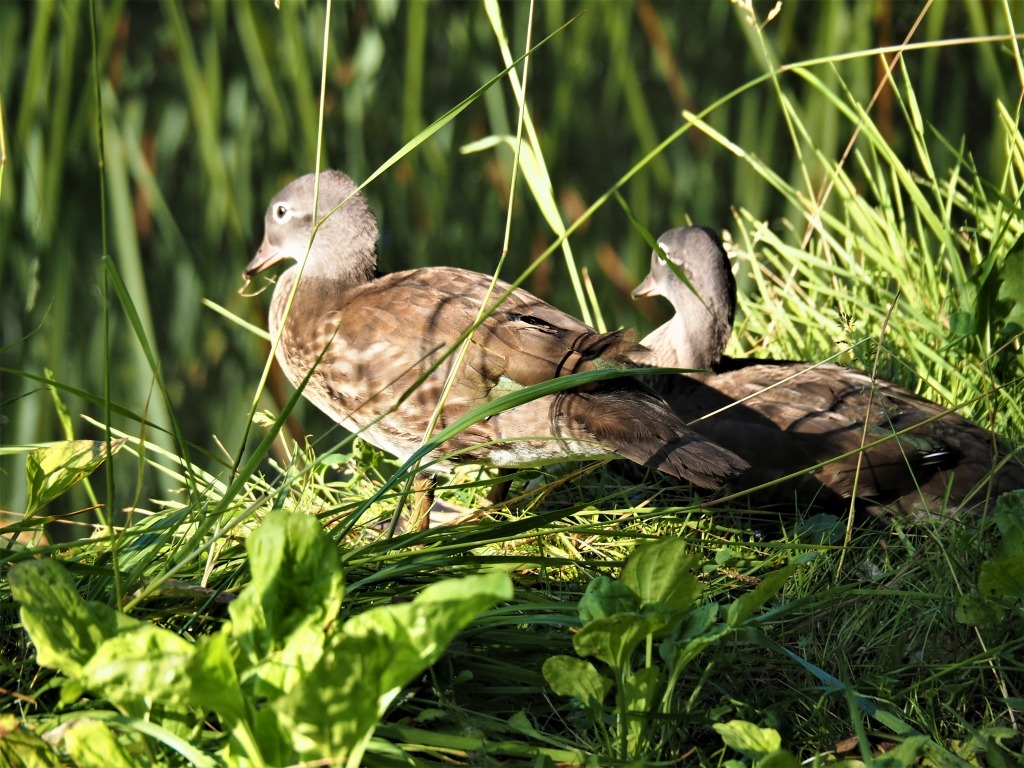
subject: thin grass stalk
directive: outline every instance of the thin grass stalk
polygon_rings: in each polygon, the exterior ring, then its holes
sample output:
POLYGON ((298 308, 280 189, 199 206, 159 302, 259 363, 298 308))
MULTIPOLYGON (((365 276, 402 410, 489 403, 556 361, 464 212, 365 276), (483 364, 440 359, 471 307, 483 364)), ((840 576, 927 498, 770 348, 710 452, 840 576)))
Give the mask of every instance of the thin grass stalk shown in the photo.
MULTIPOLYGON (((531 0, 525 48, 526 52, 523 57, 523 97, 520 102, 515 151, 510 184, 509 202, 502 250, 498 262, 471 328, 477 328, 489 313, 488 304, 494 292, 502 266, 507 256, 511 232, 511 225, 519 167, 523 128, 526 114, 525 93, 530 58, 529 53, 531 47, 534 10, 533 0, 531 0)), ((462 366, 474 332, 473 330, 461 343, 435 407, 429 419, 420 443, 421 448, 426 444, 437 425, 443 408, 462 366)), ((417 462, 411 468, 411 473, 405 484, 402 496, 391 519, 387 532, 388 538, 393 535, 397 527, 406 497, 412 485, 414 474, 420 469, 417 462)), ((509 79, 514 81, 514 69, 509 69, 509 79)), ((490 16, 492 3, 487 5, 490 16)))
MULTIPOLYGON (((321 222, 314 221, 314 225, 306 251, 299 266, 299 273, 293 285, 285 311, 284 318, 272 343, 271 350, 263 370, 243 433, 241 444, 232 467, 232 475, 234 476, 241 461, 258 405, 283 334, 286 321, 313 242, 321 222)), ((327 0, 326 5, 322 59, 320 93, 320 104, 318 113, 316 153, 314 165, 315 173, 313 210, 315 215, 318 210, 320 177, 322 157, 322 137, 327 75, 327 65, 329 46, 329 24, 333 0, 327 0)))
POLYGON ((3 193, 3 182, 5 174, 7 158, 6 132, 4 125, 3 100, 2 94, 0 94, 0 199, 2 199, 3 193))
MULTIPOLYGON (((784 92, 779 79, 780 68, 774 64, 764 36, 764 27, 769 23, 769 19, 762 24, 757 24, 751 10, 751 25, 760 44, 766 67, 771 75, 771 82, 774 94, 779 103, 780 110, 787 130, 794 153, 796 163, 802 176, 808 198, 814 200, 814 191, 807 162, 804 157, 801 139, 808 140, 805 126, 801 123, 793 104, 784 92)), ((819 217, 816 211, 812 211, 808 218, 808 227, 819 227, 819 217)))
POLYGON ((401 138, 408 141, 421 130, 422 97, 424 80, 424 74, 428 69, 426 60, 427 22, 427 12, 429 8, 428 3, 412 3, 407 6, 408 16, 406 26, 406 38, 408 42, 406 50, 402 109, 403 117, 401 138))
POLYGON ((851 541, 856 512, 857 493, 864 455, 864 447, 867 443, 872 411, 875 405, 875 398, 878 367, 882 349, 883 340, 893 312, 896 307, 899 297, 899 290, 890 305, 880 329, 870 378, 871 384, 867 407, 863 420, 860 443, 861 450, 858 452, 850 496, 843 550, 840 555, 836 571, 837 577, 841 574, 846 554, 851 541))
POLYGON ((215 215, 219 214, 236 234, 242 231, 241 223, 228 180, 228 173, 224 158, 219 151, 216 118, 220 111, 219 102, 210 94, 181 6, 172 0, 167 0, 162 4, 180 59, 181 73, 186 86, 190 110, 198 136, 198 149, 213 191, 212 199, 218 200, 220 204, 207 209, 207 221, 213 226, 215 215))
MULTIPOLYGON (((112 558, 117 562, 118 542, 113 520, 113 511, 116 507, 115 484, 113 468, 113 439, 111 429, 112 404, 111 385, 110 278, 104 269, 103 287, 103 365, 104 439, 108 460, 104 462, 107 490, 105 507, 97 507, 96 511, 108 529, 112 558)), ((99 184, 100 188, 101 259, 108 259, 105 174, 105 152, 104 127, 97 44, 95 0, 90 0, 90 34, 91 38, 98 153, 99 184)), ((117 608, 123 610, 123 594, 119 570, 115 567, 112 574, 117 608)))
POLYGON ((1016 34, 1010 4, 1010 0, 1003 0, 1002 6, 1004 13, 1004 18, 1006 26, 1010 33, 1010 39, 1014 55, 1013 58, 1021 92, 1024 93, 1024 55, 1019 44, 1019 36, 1016 34))
MULTIPOLYGON (((881 56, 886 77, 881 78, 865 109, 866 114, 870 112, 886 86, 892 87, 889 78, 893 69, 897 63, 902 62, 903 53, 932 4, 932 0, 929 0, 918 15, 903 41, 903 45, 894 55, 891 59, 881 56)), ((858 122, 842 154, 835 165, 837 169, 843 168, 855 144, 862 125, 858 122)), ((830 174, 828 183, 819 193, 817 197, 820 207, 825 207, 833 187, 833 178, 830 174)), ((806 247, 811 235, 812 228, 809 222, 801 243, 801 247, 806 247)))
MULTIPOLYGON (((323 146, 322 141, 327 75, 327 66, 329 47, 329 35, 332 0, 327 0, 325 7, 325 20, 323 30, 323 41, 319 106, 317 118, 314 194, 313 209, 315 214, 319 209, 319 193, 323 146)), ((259 402, 284 331, 285 322, 283 321, 272 343, 272 347, 263 371, 244 429, 240 447, 235 457, 231 472, 232 480, 237 479, 237 474, 259 402)), ((321 222, 315 221, 308 246, 299 266, 299 273, 293 285, 285 311, 286 320, 314 240, 321 222)), ((204 571, 203 584, 207 582, 213 567, 212 546, 211 541, 210 554, 204 571)), ((278 431, 283 425, 287 415, 283 413, 278 416, 276 424, 278 431)), ((217 529, 212 541, 219 539, 221 531, 217 529)), ((312 368, 305 378, 303 385, 312 373, 312 368)), ((301 394, 301 388, 294 394, 301 394)), ((217 516, 218 526, 221 517, 217 516)), ((296 402, 293 394, 292 402, 296 402)))
MULTIPOLYGON (((527 176, 527 180, 543 214, 556 235, 561 235, 565 228, 556 202, 553 195, 553 186, 545 162, 540 141, 526 102, 526 67, 524 66, 523 84, 520 83, 514 68, 509 70, 509 80, 513 95, 519 107, 520 115, 514 147, 513 176, 513 191, 516 172, 520 165, 520 156, 522 149, 522 131, 525 126, 531 156, 535 162, 535 173, 527 176)), ((566 238, 562 243, 562 249, 570 279, 584 323, 594 326, 594 319, 580 283, 579 273, 569 242, 566 238)), ((484 6, 506 68, 513 64, 507 34, 504 29, 498 5, 494 0, 485 0, 484 6)), ((502 258, 507 255, 511 222, 512 201, 510 200, 502 258)), ((532 34, 533 6, 531 2, 527 34, 532 34)), ((576 22, 574 16, 563 27, 576 22)))

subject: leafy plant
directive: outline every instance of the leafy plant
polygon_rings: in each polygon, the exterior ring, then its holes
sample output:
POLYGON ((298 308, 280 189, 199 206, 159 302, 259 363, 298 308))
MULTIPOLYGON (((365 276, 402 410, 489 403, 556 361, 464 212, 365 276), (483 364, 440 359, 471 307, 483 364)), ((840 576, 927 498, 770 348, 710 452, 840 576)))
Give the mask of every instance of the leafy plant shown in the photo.
POLYGON ((985 528, 999 530, 999 540, 991 556, 980 564, 977 580, 977 590, 967 592, 961 596, 957 606, 957 618, 966 624, 997 630, 1007 625, 1008 614, 1015 614, 1020 618, 1024 618, 1024 490, 1002 495, 997 502, 994 513, 985 528))
POLYGON ((797 568, 791 565, 772 572, 753 590, 724 606, 716 602, 701 603, 704 586, 695 573, 701 560, 684 540, 670 538, 638 546, 626 561, 618 580, 603 575, 590 582, 578 608, 583 627, 573 636, 573 646, 579 656, 602 662, 611 675, 603 674, 591 661, 563 655, 553 656, 544 663, 543 675, 554 692, 577 700, 586 716, 586 726, 597 733, 607 755, 626 761, 654 757, 666 739, 667 729, 685 713, 677 710, 677 683, 690 664, 704 651, 751 624, 754 612, 772 598, 797 568), (604 702, 613 690, 615 699, 610 706, 604 702))
MULTIPOLYGON (((19 601, 22 622, 37 650, 37 663, 65 674, 61 697, 69 705, 88 691, 109 701, 125 716, 152 722, 160 731, 154 737, 194 760, 194 749, 183 750, 174 734, 198 715, 215 715, 227 737, 219 756, 227 765, 288 765, 303 760, 330 757, 344 765, 359 766, 375 727, 405 685, 439 658, 447 645, 470 620, 512 594, 508 576, 493 574, 440 582, 427 587, 412 602, 374 607, 341 623, 336 620, 343 600, 344 581, 337 549, 314 517, 274 511, 247 541, 252 581, 229 607, 231 620, 217 632, 192 642, 173 632, 125 615, 98 601, 82 602, 68 572, 53 559, 24 562, 11 569, 9 576, 14 597, 19 601)), ((120 750, 109 759, 142 766, 120 750)))

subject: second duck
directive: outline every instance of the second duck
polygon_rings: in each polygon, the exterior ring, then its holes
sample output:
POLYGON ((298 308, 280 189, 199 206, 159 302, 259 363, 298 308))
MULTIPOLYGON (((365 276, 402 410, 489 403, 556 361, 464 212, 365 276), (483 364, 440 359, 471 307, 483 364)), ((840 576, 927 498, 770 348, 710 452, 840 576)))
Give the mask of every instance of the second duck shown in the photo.
POLYGON ((665 296, 675 309, 675 316, 642 341, 656 352, 658 365, 706 371, 690 375, 656 377, 651 384, 693 428, 745 458, 753 468, 743 479, 747 487, 770 484, 758 499, 844 510, 852 496, 874 514, 919 517, 986 509, 989 500, 1006 491, 1024 487, 1024 464, 1001 449, 991 432, 901 387, 837 365, 758 359, 737 360, 723 355, 732 330, 737 290, 727 254, 715 232, 698 226, 671 229, 658 239, 659 247, 694 287, 688 288, 656 250, 652 255, 650 272, 633 296, 665 296), (797 477, 778 484, 780 478, 805 471, 797 477))

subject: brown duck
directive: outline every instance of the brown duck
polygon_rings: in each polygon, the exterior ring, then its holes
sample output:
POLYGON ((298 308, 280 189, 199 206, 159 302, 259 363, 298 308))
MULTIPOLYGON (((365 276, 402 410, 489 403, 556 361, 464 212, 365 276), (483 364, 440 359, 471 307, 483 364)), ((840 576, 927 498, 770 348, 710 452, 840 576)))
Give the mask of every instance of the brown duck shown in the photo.
POLYGON ((1024 464, 1000 454, 994 434, 901 387, 837 365, 753 359, 740 361, 722 356, 732 330, 737 290, 727 255, 714 231, 697 226, 666 231, 657 242, 668 258, 685 274, 695 290, 688 288, 655 250, 649 275, 633 292, 634 297, 662 295, 671 302, 677 314, 642 341, 656 353, 658 365, 708 371, 702 374, 657 377, 650 383, 693 429, 744 457, 752 466, 743 483, 750 488, 829 461, 797 479, 773 486, 759 498, 780 501, 799 501, 837 510, 847 507, 853 495, 871 512, 918 517, 954 513, 960 509, 984 509, 988 499, 1008 490, 1024 487, 1024 464), (881 439, 885 441, 863 450, 858 472, 858 450, 881 439))
MULTIPOLYGON (((303 176, 282 189, 266 208, 264 241, 243 275, 247 279, 285 260, 297 262, 279 277, 270 307, 269 324, 272 337, 284 323, 277 359, 290 381, 297 387, 315 366, 302 394, 331 418, 378 447, 405 460, 418 449, 457 355, 451 355, 429 370, 475 321, 491 282, 491 276, 452 267, 423 268, 382 275, 377 273, 377 222, 366 201, 351 178, 335 170, 321 173, 317 215, 313 211, 315 174, 303 176), (285 318, 286 304, 298 278, 293 303, 285 318), (309 252, 300 280, 299 266, 308 248, 309 252)), ((478 421, 434 450, 423 460, 429 472, 446 471, 455 463, 467 462, 509 467, 534 466, 558 460, 620 456, 710 489, 747 467, 744 461, 687 429, 666 403, 638 379, 624 377, 602 380, 538 398, 478 421)), ((436 431, 498 397, 563 375, 606 368, 628 369, 650 364, 650 352, 618 333, 602 334, 521 289, 514 290, 476 329, 437 422, 436 431)), ((498 280, 491 304, 510 286, 498 280)))

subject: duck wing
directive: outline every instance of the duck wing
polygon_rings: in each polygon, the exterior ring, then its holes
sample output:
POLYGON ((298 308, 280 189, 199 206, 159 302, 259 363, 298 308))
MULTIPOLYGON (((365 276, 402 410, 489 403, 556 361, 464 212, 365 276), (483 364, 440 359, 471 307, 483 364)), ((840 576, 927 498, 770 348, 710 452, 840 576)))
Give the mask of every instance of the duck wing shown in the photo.
POLYGON ((810 367, 800 362, 724 361, 721 371, 704 377, 659 377, 657 389, 694 429, 747 459, 754 467, 747 480, 758 485, 827 461, 800 481, 783 485, 777 492, 810 491, 821 506, 838 506, 853 496, 912 515, 949 506, 955 509, 981 493, 986 477, 994 480, 996 493, 1024 486, 1024 467, 1011 459, 992 474, 998 454, 994 435, 964 418, 889 382, 877 381, 873 387, 870 376, 833 365, 810 367))
MULTIPOLYGON (((293 382, 301 381, 322 350, 324 355, 307 385, 307 396, 331 417, 401 458, 416 450, 458 355, 440 359, 475 319, 491 278, 485 275, 453 268, 433 268, 394 273, 308 303, 286 326, 283 364, 293 382)), ((545 396, 477 422, 439 448, 432 456, 459 453, 458 460, 489 462, 504 466, 534 465, 562 459, 621 455, 709 488, 746 467, 741 459, 690 431, 657 395, 633 378, 600 381, 545 396)), ((439 428, 447 426, 478 407, 523 388, 569 374, 588 370, 638 368, 651 360, 649 351, 619 333, 601 334, 523 290, 513 291, 475 331, 440 415, 439 428)), ((509 287, 500 281, 495 288, 495 299, 509 287)))

